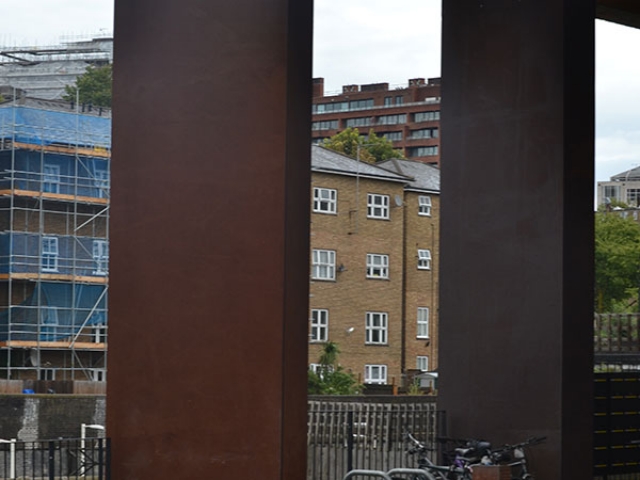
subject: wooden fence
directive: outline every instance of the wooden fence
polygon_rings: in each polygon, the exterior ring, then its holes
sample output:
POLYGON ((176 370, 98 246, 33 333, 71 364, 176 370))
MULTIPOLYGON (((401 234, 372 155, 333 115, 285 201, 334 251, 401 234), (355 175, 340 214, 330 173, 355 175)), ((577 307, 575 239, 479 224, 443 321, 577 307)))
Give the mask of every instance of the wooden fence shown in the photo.
POLYGON ((0 394, 17 394, 26 393, 51 394, 75 394, 106 395, 106 382, 78 381, 67 381, 11 380, 0 379, 0 394))
POLYGON ((367 401, 309 401, 308 410, 308 447, 307 480, 341 480, 347 472, 353 469, 370 469, 387 471, 392 468, 414 465, 416 460, 406 454, 407 444, 404 437, 404 432, 410 432, 427 445, 435 446, 435 436, 444 435, 445 425, 441 413, 437 411, 435 403, 427 397, 417 397, 412 401, 406 397, 402 401, 395 397, 390 397, 383 402, 367 401))
POLYGON ((640 314, 596 314, 594 320, 594 350, 596 354, 600 353, 607 354, 640 354, 640 348, 639 321, 640 314))

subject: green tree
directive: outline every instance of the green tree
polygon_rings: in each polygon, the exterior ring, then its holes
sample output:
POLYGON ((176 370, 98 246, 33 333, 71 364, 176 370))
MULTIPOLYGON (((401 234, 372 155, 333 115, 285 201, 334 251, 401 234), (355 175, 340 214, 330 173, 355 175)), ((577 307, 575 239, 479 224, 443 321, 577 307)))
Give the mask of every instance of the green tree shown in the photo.
POLYGON ((632 208, 625 202, 618 200, 614 199, 612 200, 611 200, 609 204, 602 204, 598 207, 598 211, 601 212, 607 212, 613 210, 613 209, 618 207, 624 209, 632 208))
POLYGON ((362 386, 358 384, 357 380, 353 374, 345 371, 338 363, 339 350, 337 344, 333 342, 329 342, 324 345, 322 353, 319 359, 319 366, 316 372, 309 370, 308 375, 308 394, 335 395, 352 395, 361 393, 362 386))
POLYGON ((638 296, 638 287, 640 280, 640 225, 631 218, 625 218, 615 213, 597 213, 595 221, 595 305, 597 312, 611 312, 615 310, 629 310, 629 300, 638 296))
POLYGON ((378 136, 371 129, 367 136, 360 135, 358 128, 348 128, 323 141, 322 145, 327 148, 354 158, 359 157, 360 160, 370 163, 380 162, 392 158, 404 158, 400 150, 394 149, 391 141, 382 136, 378 136))
POLYGON ((101 66, 99 67, 89 66, 84 74, 77 78, 74 86, 65 86, 66 93, 63 97, 64 100, 75 102, 77 98, 80 104, 91 104, 97 107, 111 107, 112 97, 112 64, 101 66))

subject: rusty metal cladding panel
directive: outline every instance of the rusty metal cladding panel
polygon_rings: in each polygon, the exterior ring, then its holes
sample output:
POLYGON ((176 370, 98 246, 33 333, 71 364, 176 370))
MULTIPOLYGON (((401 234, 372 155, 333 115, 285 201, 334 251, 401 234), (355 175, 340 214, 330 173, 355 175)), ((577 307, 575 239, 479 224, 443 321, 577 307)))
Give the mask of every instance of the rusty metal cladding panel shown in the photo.
POLYGON ((307 360, 310 102, 312 1, 303 0, 236 0, 232 2, 206 2, 195 0, 116 0, 114 126, 110 292, 110 323, 108 405, 108 432, 113 440, 113 478, 137 480, 174 480, 178 478, 223 478, 299 479, 305 477, 306 433, 306 364, 307 360))
POLYGON ((533 451, 536 479, 591 478, 592 434, 593 195, 594 89, 594 3, 581 1, 446 0, 443 4, 442 199, 440 365, 439 406, 447 411, 451 435, 467 437, 480 436, 497 443, 521 441, 532 435, 548 435, 548 442, 533 451))

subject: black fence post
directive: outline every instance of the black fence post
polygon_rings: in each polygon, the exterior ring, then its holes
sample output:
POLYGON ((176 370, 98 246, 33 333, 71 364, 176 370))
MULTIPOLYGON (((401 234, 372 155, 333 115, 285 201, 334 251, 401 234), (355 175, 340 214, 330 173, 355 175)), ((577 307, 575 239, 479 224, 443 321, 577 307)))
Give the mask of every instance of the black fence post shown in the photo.
POLYGON ((437 442, 438 438, 444 438, 448 436, 447 431, 447 424, 446 411, 442 410, 443 411, 436 411, 437 422, 436 429, 436 438, 437 448, 436 453, 439 464, 443 465, 445 464, 443 443, 438 441, 437 442))
POLYGON ((53 441, 48 441, 48 476, 49 480, 55 480, 55 445, 53 441))
POLYGON ((103 480, 103 474, 104 468, 103 464, 104 460, 104 439, 100 438, 98 440, 98 478, 99 480, 103 480))
POLYGON ((354 450, 353 419, 353 411, 349 411, 347 415, 347 472, 353 470, 353 456, 354 450))
POLYGON ((106 438, 106 459, 105 457, 106 465, 105 463, 106 479, 104 480, 111 480, 111 440, 110 438, 106 438))

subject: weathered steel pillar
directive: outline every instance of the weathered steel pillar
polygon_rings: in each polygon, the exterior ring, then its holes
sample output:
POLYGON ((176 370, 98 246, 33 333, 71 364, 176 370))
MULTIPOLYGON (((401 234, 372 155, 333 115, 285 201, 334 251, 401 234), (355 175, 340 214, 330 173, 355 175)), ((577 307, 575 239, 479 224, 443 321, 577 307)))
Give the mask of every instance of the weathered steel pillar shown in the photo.
POLYGON ((311 41, 312 2, 308 0, 237 0, 233 2, 206 2, 195 0, 116 0, 114 125, 110 294, 108 428, 113 447, 113 478, 147 480, 187 478, 232 479, 300 479, 305 477, 308 270, 311 41))
POLYGON ((594 3, 577 0, 447 0, 443 2, 442 184, 440 406, 447 411, 452 436, 483 436, 495 442, 516 442, 532 435, 548 435, 548 444, 535 448, 536 479, 591 478, 592 421, 593 209, 594 79, 594 3))

